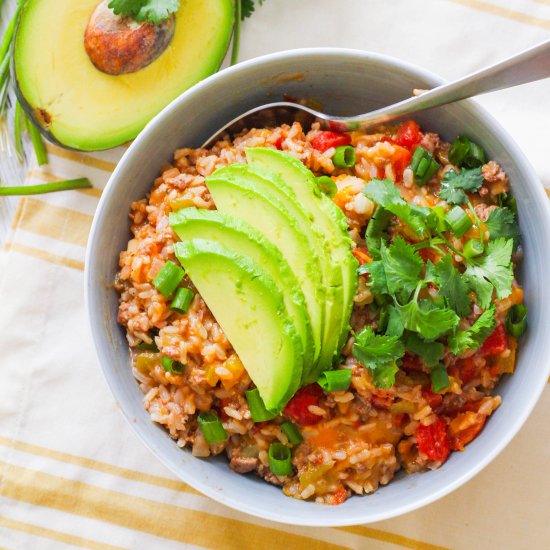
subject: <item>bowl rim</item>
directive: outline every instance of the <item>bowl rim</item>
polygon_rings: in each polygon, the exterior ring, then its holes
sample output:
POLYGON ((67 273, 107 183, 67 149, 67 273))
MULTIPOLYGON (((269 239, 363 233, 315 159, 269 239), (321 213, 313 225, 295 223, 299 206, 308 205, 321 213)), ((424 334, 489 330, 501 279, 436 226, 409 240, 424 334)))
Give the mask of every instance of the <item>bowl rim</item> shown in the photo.
MULTIPOLYGON (((98 341, 103 328, 101 322, 93 316, 91 304, 91 289, 94 283, 94 273, 92 269, 96 235, 99 231, 100 221, 109 199, 110 191, 116 185, 124 165, 132 158, 134 150, 138 149, 151 130, 161 124, 165 118, 170 116, 172 111, 190 96, 198 94, 213 82, 260 65, 274 61, 301 59, 306 62, 307 58, 319 56, 340 58, 345 57, 359 61, 373 60, 394 69, 400 69, 439 86, 447 81, 433 72, 395 57, 365 50, 334 47, 313 47, 284 50, 252 58, 221 70, 196 84, 178 96, 152 119, 124 153, 105 187, 95 212, 88 240, 85 259, 84 292, 86 314, 94 345, 96 359, 114 399, 119 402, 114 384, 110 381, 109 366, 102 360, 102 354, 98 341)), ((363 514, 353 512, 346 518, 336 516, 313 521, 293 516, 291 525, 334 527, 357 525, 390 519, 418 509, 438 500, 457 489, 475 476, 497 457, 517 434, 533 410, 545 387, 550 371, 550 358, 546 358, 546 365, 540 365, 542 373, 538 387, 533 387, 530 398, 493 448, 482 456, 476 465, 454 479, 446 482, 438 489, 423 497, 407 499, 404 503, 391 509, 373 514, 366 506, 363 514)), ((133 421, 131 415, 121 404, 118 408, 134 432, 144 444, 174 475, 205 495, 222 504, 255 517, 289 525, 288 517, 283 517, 275 510, 260 510, 241 501, 238 497, 219 492, 210 482, 188 476, 168 463, 162 452, 150 445, 148 436, 133 421)), ((473 115, 486 127, 494 131, 514 162, 544 206, 542 219, 550 231, 550 203, 541 184, 533 185, 539 178, 523 152, 510 135, 494 117, 472 99, 461 101, 467 104, 473 115)))

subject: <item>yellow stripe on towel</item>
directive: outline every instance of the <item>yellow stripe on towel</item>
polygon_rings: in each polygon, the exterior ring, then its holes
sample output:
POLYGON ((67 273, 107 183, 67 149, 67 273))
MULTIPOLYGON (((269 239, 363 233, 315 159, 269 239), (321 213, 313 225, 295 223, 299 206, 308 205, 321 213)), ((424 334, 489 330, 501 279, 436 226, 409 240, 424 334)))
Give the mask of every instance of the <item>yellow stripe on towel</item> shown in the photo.
POLYGON ((476 10, 522 23, 547 29, 550 29, 550 20, 541 18, 534 16, 485 1, 481 0, 447 0, 476 10))
POLYGON ((85 165, 94 168, 109 172, 113 172, 116 167, 115 163, 98 158, 85 153, 65 149, 51 143, 47 143, 46 146, 48 153, 58 157, 85 165))
POLYGON ((16 212, 14 222, 18 228, 57 240, 86 247, 88 236, 92 221, 92 216, 66 208, 50 204, 34 198, 24 198, 20 202, 21 211, 16 212))
POLYGON ((4 472, 4 478, 0 493, 4 497, 85 517, 187 544, 192 544, 220 550, 233 550, 237 540, 240 550, 279 550, 286 547, 295 550, 336 550, 340 546, 308 537, 207 513, 149 500, 145 498, 128 495, 78 481, 63 478, 7 463, 0 462, 4 472))
POLYGON ((27 523, 0 516, 0 526, 8 529, 20 531, 31 535, 49 539, 58 542, 92 550, 123 550, 122 548, 94 541, 78 536, 53 530, 32 524, 27 523))
POLYGON ((12 251, 47 262, 79 270, 84 270, 84 263, 74 259, 61 256, 47 252, 43 250, 13 242, 2 245, 5 251, 12 251))

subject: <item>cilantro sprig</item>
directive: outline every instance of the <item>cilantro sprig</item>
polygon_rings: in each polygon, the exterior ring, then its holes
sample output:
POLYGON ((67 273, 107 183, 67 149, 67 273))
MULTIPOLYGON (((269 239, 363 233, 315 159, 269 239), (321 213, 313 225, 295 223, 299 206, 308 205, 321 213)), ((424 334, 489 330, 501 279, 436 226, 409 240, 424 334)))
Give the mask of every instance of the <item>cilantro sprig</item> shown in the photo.
POLYGON ((365 186, 363 193, 378 205, 371 226, 367 226, 366 239, 373 261, 361 267, 361 274, 368 274, 367 283, 381 307, 379 324, 375 335, 370 327, 357 336, 353 351, 354 356, 368 368, 375 384, 384 387, 394 382, 399 357, 378 357, 372 350, 387 345, 403 354, 403 349, 418 355, 431 371, 433 391, 442 391, 450 382, 442 361, 447 348, 455 355, 479 348, 495 327, 493 296, 502 299, 510 294, 513 280, 512 252, 519 239, 519 230, 514 212, 505 205, 493 210, 483 224, 468 195, 477 192, 483 183, 481 167, 447 172, 443 179, 439 196, 451 205, 464 206, 469 210, 479 230, 480 252, 474 256, 455 247, 456 242, 450 225, 445 222, 445 209, 440 206, 430 209, 410 204, 402 198, 399 189, 389 180, 374 179, 365 186), (414 231, 421 240, 413 245, 400 236, 391 238, 393 232, 388 228, 394 217, 414 231), (459 329, 460 319, 470 315, 474 300, 484 311, 468 329, 459 329), (431 249, 436 253, 433 261, 424 262, 418 252, 425 248, 431 249), (460 255, 460 263, 454 261, 460 255))
POLYGON ((107 6, 117 15, 124 15, 130 17, 139 22, 146 21, 155 24, 159 24, 167 19, 179 9, 180 4, 179 0, 111 0, 107 6))
POLYGON ((398 336, 379 335, 375 334, 371 327, 367 326, 360 332, 356 335, 353 350, 353 356, 366 366, 371 374, 374 382, 378 387, 387 388, 391 387, 395 381, 395 375, 398 370, 396 361, 404 355, 405 349, 404 345, 398 336))

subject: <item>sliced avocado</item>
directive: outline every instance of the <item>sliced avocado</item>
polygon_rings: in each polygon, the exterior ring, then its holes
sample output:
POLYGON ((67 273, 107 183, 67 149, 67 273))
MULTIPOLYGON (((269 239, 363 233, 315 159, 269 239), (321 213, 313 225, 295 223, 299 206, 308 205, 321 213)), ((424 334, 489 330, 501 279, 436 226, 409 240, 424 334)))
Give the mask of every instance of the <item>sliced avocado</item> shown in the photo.
POLYGON ((323 304, 325 309, 323 331, 321 338, 321 352, 317 363, 304 368, 304 376, 307 380, 310 373, 314 371, 323 371, 331 368, 338 343, 340 333, 333 328, 342 324, 342 301, 343 297, 342 286, 342 273, 339 265, 334 263, 331 256, 331 248, 324 235, 319 231, 307 209, 300 203, 292 189, 281 178, 265 169, 242 164, 234 164, 220 169, 215 174, 217 178, 224 178, 238 183, 245 183, 255 189, 262 195, 266 197, 275 197, 282 202, 308 244, 309 249, 315 251, 319 258, 320 276, 325 292, 323 299, 323 304))
POLYGON ((192 207, 183 209, 170 214, 170 225, 182 241, 186 241, 194 239, 208 239, 217 242, 243 257, 250 259, 263 267, 283 293, 285 306, 301 340, 304 353, 304 368, 312 364, 314 350, 311 323, 306 309, 304 296, 297 280, 278 248, 269 241, 258 231, 242 220, 219 211, 202 209, 192 207))
POLYGON ((230 177, 223 169, 217 171, 206 179, 206 183, 218 209, 242 219, 259 231, 279 249, 296 277, 302 289, 311 323, 314 346, 313 362, 316 362, 320 354, 323 331, 325 290, 322 281, 322 273, 317 252, 311 248, 308 240, 292 216, 284 203, 275 195, 259 189, 248 180, 230 177))
MULTIPOLYGON (((14 65, 18 96, 26 111, 50 140, 75 149, 86 150, 106 149, 132 140, 154 116, 183 91, 218 70, 229 44, 234 20, 233 0, 204 0, 183 2, 175 15, 174 33, 167 48, 161 40, 156 43, 162 50, 149 52, 154 60, 139 70, 125 74, 112 75, 100 71, 92 62, 85 48, 85 32, 99 0, 27 0, 21 13, 14 46, 14 65)), ((137 36, 127 44, 129 49, 135 48, 136 59, 143 55, 142 45, 148 41, 137 36)), ((104 51, 119 53, 120 43, 113 39, 113 47, 104 51)), ((147 30, 142 25, 139 32, 147 30)))
MULTIPOLYGON (((335 321, 331 326, 331 330, 338 334, 338 343, 335 354, 339 353, 346 340, 350 328, 349 323, 353 302, 357 289, 357 262, 351 251, 352 242, 348 232, 348 226, 344 215, 331 199, 321 192, 311 171, 300 161, 291 155, 277 150, 259 147, 246 149, 247 162, 253 167, 262 168, 278 175, 293 191, 300 202, 309 212, 312 222, 325 236, 330 248, 331 261, 341 269, 342 279, 342 315, 330 317, 326 322, 335 321)), ((317 369, 309 376, 307 381, 315 381, 322 370, 317 369)))
POLYGON ((283 296, 270 275, 256 263, 239 255, 214 241, 193 239, 189 241, 176 243, 174 247, 176 256, 186 271, 237 353, 250 377, 257 387, 267 409, 274 412, 280 411, 299 387, 303 365, 300 339, 285 307, 283 296))

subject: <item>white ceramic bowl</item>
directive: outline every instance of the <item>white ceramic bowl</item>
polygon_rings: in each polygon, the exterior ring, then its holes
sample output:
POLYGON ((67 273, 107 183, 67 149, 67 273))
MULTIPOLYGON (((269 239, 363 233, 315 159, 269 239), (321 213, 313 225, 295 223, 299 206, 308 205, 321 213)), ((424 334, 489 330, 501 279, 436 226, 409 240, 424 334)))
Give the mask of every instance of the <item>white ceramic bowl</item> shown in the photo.
POLYGON ((163 163, 170 160, 176 148, 198 146, 217 129, 234 117, 252 107, 281 98, 286 93, 296 97, 313 97, 321 101, 326 111, 335 114, 356 114, 408 97, 413 88, 430 88, 443 82, 437 76, 398 60, 367 52, 339 49, 308 49, 282 52, 251 60, 225 70, 200 83, 176 99, 150 123, 125 153, 102 196, 91 231, 86 260, 86 300, 92 332, 100 365, 111 389, 130 425, 154 454, 181 479, 212 498, 233 508, 267 519, 298 525, 337 526, 374 522, 404 513, 428 504, 459 487, 486 466, 509 442, 526 420, 548 379, 550 363, 550 284, 550 208, 541 186, 528 162, 513 140, 492 117, 470 100, 416 116, 423 126, 439 133, 448 140, 460 133, 466 133, 485 148, 489 157, 498 161, 509 174, 518 204, 525 254, 521 277, 529 310, 529 329, 522 341, 515 375, 504 378, 497 388, 504 402, 490 419, 482 433, 463 453, 453 453, 448 461, 436 471, 412 475, 400 474, 387 486, 368 496, 351 498, 339 506, 322 506, 285 497, 281 491, 252 475, 244 476, 232 473, 223 457, 206 460, 194 458, 188 450, 181 450, 162 428, 152 422, 142 404, 142 396, 131 374, 127 342, 123 330, 117 324, 117 295, 108 283, 114 279, 119 254, 130 237, 127 215, 131 201, 144 197, 163 163))

